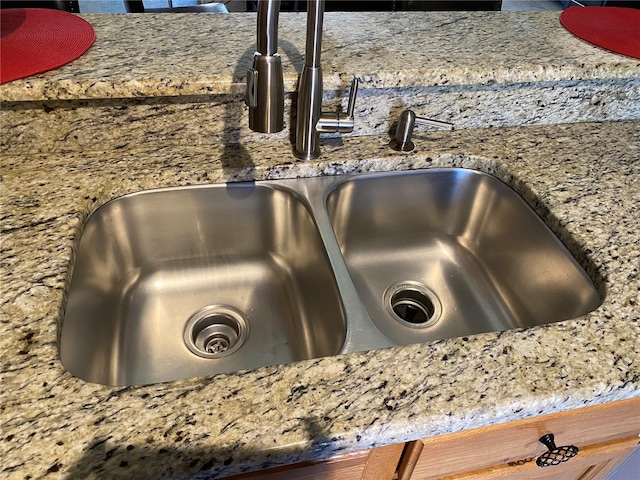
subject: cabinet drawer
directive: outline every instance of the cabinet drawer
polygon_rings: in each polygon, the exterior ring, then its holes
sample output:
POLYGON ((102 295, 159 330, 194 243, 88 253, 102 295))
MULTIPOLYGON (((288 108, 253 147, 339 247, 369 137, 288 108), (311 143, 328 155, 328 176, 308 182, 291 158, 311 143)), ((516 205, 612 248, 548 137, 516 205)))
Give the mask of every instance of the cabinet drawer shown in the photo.
MULTIPOLYGON (((442 477, 438 480, 602 480, 636 448, 638 443, 637 435, 629 438, 586 446, 581 449, 578 456, 563 464, 547 468, 541 468, 537 466, 534 459, 530 461, 499 465, 495 467, 456 474, 446 477, 442 477)), ((420 480, 417 476, 411 480, 420 480)))
POLYGON ((423 439, 424 447, 410 479, 417 480, 435 479, 453 475, 459 473, 503 466, 516 466, 530 463, 548 449, 538 439, 548 433, 554 434, 556 446, 575 445, 579 448, 636 436, 640 433, 640 398, 627 400, 519 421, 423 439))

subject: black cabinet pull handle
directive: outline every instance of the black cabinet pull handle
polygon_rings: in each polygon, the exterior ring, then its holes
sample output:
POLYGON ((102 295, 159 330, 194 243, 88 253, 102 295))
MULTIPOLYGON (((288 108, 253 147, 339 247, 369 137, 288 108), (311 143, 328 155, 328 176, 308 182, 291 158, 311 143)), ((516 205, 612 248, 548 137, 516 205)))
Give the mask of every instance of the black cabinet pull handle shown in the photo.
POLYGON ((565 462, 574 457, 578 454, 579 448, 573 445, 556 447, 553 434, 546 434, 538 440, 547 447, 548 451, 537 458, 536 463, 539 467, 544 467, 553 466, 565 462))

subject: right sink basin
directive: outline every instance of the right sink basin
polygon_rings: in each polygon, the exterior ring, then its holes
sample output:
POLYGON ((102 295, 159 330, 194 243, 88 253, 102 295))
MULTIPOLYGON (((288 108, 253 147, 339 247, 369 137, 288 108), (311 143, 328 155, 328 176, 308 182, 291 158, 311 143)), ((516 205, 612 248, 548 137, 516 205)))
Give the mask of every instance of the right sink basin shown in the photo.
POLYGON ((582 316, 598 307, 600 298, 589 277, 561 242, 521 198, 505 184, 491 176, 470 170, 442 169, 355 177, 338 184, 328 196, 327 205, 329 217, 348 270, 366 312, 379 330, 394 343, 401 345, 550 323, 582 316))

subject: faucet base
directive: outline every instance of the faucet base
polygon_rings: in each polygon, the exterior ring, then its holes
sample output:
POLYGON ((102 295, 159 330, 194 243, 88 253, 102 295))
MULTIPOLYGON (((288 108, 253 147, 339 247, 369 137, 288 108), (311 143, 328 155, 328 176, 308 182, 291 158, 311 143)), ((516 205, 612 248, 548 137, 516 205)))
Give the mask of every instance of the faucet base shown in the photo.
POLYGON ((320 151, 308 153, 304 152, 298 152, 294 146, 293 150, 293 154, 297 159, 306 161, 309 160, 313 160, 319 157, 320 155, 320 151))

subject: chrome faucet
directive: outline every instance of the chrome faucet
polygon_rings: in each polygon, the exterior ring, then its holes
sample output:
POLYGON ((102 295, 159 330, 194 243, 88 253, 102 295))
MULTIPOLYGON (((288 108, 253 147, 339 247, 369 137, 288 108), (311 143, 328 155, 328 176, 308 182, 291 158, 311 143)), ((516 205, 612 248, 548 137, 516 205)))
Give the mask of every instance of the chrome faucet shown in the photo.
MULTIPOLYGON (((320 156, 319 137, 320 133, 351 133, 354 127, 354 113, 358 82, 355 77, 352 83, 346 115, 339 110, 329 113, 322 112, 323 84, 321 62, 321 52, 324 12, 324 0, 308 0, 305 58, 304 66, 298 84, 298 97, 294 151, 296 157, 307 160, 320 156)), ((283 129, 284 103, 284 89, 280 56, 277 52, 277 31, 280 0, 260 0, 258 10, 257 42, 258 50, 255 54, 253 66, 248 72, 247 81, 246 102, 249 107, 249 125, 252 130, 265 133, 277 132, 283 129)))

